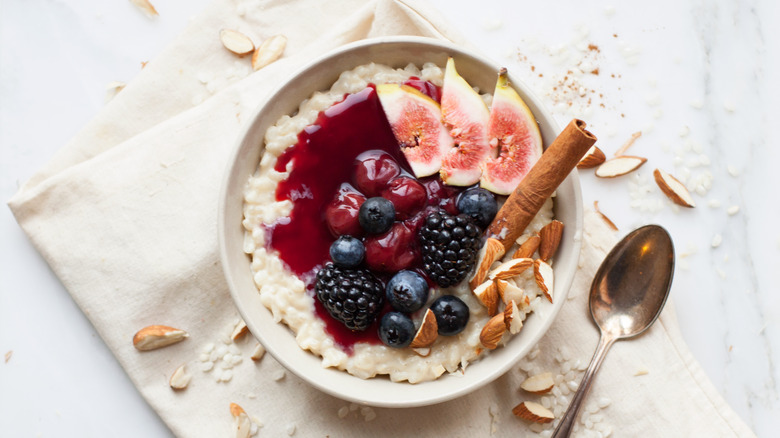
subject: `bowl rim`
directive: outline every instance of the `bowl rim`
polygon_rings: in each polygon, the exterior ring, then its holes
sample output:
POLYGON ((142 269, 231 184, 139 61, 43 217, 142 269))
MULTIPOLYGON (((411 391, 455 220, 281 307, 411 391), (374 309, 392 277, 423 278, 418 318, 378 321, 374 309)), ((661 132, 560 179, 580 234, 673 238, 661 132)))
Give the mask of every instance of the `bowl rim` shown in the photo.
MULTIPOLYGON (((285 81, 266 94, 236 139, 222 178, 219 200, 217 228, 221 266, 232 298, 241 316, 252 334, 281 365, 312 386, 333 396, 364 405, 395 408, 424 406, 444 402, 471 393, 503 375, 535 346, 549 329, 565 301, 576 271, 580 252, 583 209, 580 185, 576 169, 571 172, 559 189, 565 185, 573 193, 574 226, 566 224, 564 237, 573 247, 566 263, 574 267, 559 281, 556 274, 555 293, 556 299, 549 310, 553 313, 542 319, 541 324, 527 344, 507 360, 483 375, 474 377, 472 372, 469 377, 444 374, 436 380, 412 384, 405 382, 392 382, 384 376, 365 379, 354 376, 345 371, 321 366, 321 357, 301 348, 295 339, 295 334, 283 323, 271 321, 277 326, 282 327, 295 348, 320 362, 319 371, 301 364, 284 354, 281 346, 272 334, 265 333, 254 319, 259 310, 249 308, 242 297, 239 286, 233 277, 234 263, 228 240, 228 227, 235 226, 226 222, 231 200, 230 193, 231 183, 246 143, 270 103, 285 93, 295 80, 309 74, 323 63, 375 45, 396 44, 422 45, 455 56, 467 57, 498 70, 498 63, 468 49, 443 40, 414 36, 385 36, 365 39, 344 45, 322 55, 300 67, 285 81), (406 386, 413 396, 407 398, 391 396, 376 390, 382 386, 377 381, 406 386), (454 385, 440 384, 445 379, 458 380, 465 379, 467 384, 454 385), (329 384, 330 380, 348 385, 329 384), (430 392, 418 388, 431 388, 430 392)), ((557 136, 560 132, 559 125, 543 104, 523 82, 513 78, 511 72, 509 76, 514 88, 521 94, 538 121, 543 121, 557 136)), ((239 256, 245 259, 245 269, 251 264, 249 256, 242 251, 239 256)), ((482 358, 467 368, 472 370, 488 359, 482 358)), ((491 353, 494 357, 509 349, 504 347, 491 353)), ((271 312, 263 306, 258 312, 271 312)), ((252 280, 253 287, 259 299, 257 287, 252 280)), ((263 131, 260 144, 254 146, 262 149, 263 131)), ((243 211, 243 190, 240 196, 243 211)), ((545 144, 550 145, 551 137, 545 144)), ((355 65, 342 70, 352 69, 355 65)))

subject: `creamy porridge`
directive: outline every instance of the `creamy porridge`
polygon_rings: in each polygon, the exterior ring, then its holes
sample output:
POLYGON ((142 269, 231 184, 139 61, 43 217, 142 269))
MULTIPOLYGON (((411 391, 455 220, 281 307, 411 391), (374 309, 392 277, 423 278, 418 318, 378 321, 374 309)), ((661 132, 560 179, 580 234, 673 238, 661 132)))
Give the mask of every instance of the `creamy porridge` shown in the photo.
MULTIPOLYGON (((335 367, 362 378, 369 378, 384 374, 394 381, 420 382, 435 379, 445 373, 465 372, 467 365, 487 353, 480 343, 480 332, 490 317, 487 309, 472 292, 467 281, 446 289, 432 288, 425 307, 410 316, 418 327, 426 309, 442 294, 456 295, 469 307, 468 323, 463 331, 454 336, 439 336, 428 352, 409 348, 393 348, 374 342, 357 342, 345 348, 328 329, 327 315, 317 311, 317 302, 311 287, 316 271, 323 265, 311 263, 300 269, 283 262, 279 252, 272 244, 269 229, 289 223, 296 200, 311 198, 313 194, 305 187, 286 199, 278 200, 277 189, 287 181, 296 165, 295 161, 280 161, 287 150, 298 143, 300 133, 317 121, 320 113, 343 99, 345 95, 359 93, 371 84, 401 83, 414 77, 441 87, 444 75, 442 68, 433 64, 425 64, 420 68, 410 65, 401 70, 375 64, 367 64, 343 73, 328 91, 315 93, 301 104, 295 115, 281 117, 265 134, 265 151, 257 170, 247 183, 244 193, 244 250, 251 258, 251 266, 262 303, 271 311, 275 320, 288 326, 294 333, 300 347, 320 356, 324 367, 335 367)), ((541 304, 544 297, 534 279, 533 269, 529 269, 506 281, 522 290, 526 304, 520 307, 523 318, 541 304)), ((517 242, 522 243, 552 220, 552 199, 548 201, 517 242)), ((492 96, 484 93, 481 98, 490 106, 492 96)), ((513 247, 504 258, 509 261, 514 251, 513 247)), ((508 333, 503 337, 502 344, 512 338, 508 333)), ((305 245, 297 249, 302 252, 311 251, 305 245)))

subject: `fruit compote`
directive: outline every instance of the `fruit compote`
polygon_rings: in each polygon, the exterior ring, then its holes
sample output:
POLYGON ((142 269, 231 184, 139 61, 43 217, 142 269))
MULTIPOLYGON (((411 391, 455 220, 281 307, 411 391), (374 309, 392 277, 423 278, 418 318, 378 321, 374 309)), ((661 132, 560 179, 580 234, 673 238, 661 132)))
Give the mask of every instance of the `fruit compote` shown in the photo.
MULTIPOLYGON (((314 274, 330 260, 329 247, 341 234, 364 238, 365 264, 384 284, 396 272, 406 268, 423 273, 417 233, 429 210, 439 207, 449 211, 455 211, 455 200, 461 189, 445 186, 436 175, 419 180, 413 176, 387 120, 374 87, 370 86, 361 91, 350 95, 319 114, 318 118, 298 135, 298 141, 278 158, 275 170, 283 173, 292 162, 289 177, 277 184, 276 201, 289 200, 294 204, 289 216, 267 227, 267 245, 275 250, 288 269, 304 281, 309 292, 313 294, 314 274), (390 200, 395 206, 395 219, 389 231, 367 236, 358 223, 358 211, 367 198, 377 196, 390 200)), ((315 299, 315 312, 325 323, 327 332, 345 352, 351 353, 356 342, 381 343, 376 332, 380 317, 365 331, 352 331, 330 316, 319 301, 315 299)), ((413 79, 408 83, 438 101, 439 88, 428 82, 413 79)))

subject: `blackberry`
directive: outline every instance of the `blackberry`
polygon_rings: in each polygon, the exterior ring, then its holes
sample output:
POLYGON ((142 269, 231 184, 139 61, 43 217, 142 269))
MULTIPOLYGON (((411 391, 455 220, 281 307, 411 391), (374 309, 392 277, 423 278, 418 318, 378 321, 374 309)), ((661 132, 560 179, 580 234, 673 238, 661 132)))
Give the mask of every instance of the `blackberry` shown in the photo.
POLYGON ((362 269, 340 267, 329 263, 316 274, 315 292, 318 299, 332 317, 341 322, 350 330, 363 331, 368 328, 375 319, 383 304, 385 292, 382 284, 368 270, 362 269))
POLYGON ((442 210, 437 210, 426 218, 420 232, 420 240, 422 248, 423 267, 430 278, 441 287, 448 287, 457 284, 464 279, 474 265, 480 246, 481 232, 474 219, 465 214, 453 216, 442 210))

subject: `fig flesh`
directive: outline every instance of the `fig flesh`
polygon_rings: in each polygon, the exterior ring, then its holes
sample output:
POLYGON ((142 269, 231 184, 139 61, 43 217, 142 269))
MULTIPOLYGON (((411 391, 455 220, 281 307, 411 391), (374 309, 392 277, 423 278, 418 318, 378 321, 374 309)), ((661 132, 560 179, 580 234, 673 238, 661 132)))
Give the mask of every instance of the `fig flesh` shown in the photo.
POLYGON ((506 69, 501 69, 494 94, 488 124, 488 136, 491 146, 498 148, 498 156, 490 159, 483 163, 480 185, 484 188, 496 194, 505 195, 512 193, 518 184, 540 157, 543 151, 542 138, 534 116, 527 106, 509 83, 506 69))
POLYGON ((453 147, 453 140, 441 122, 441 109, 438 103, 429 97, 411 86, 398 84, 381 84, 376 87, 377 94, 393 132, 415 176, 419 178, 437 173, 441 167, 441 160, 445 153, 453 147))
POLYGON ((478 93, 457 73, 453 59, 449 58, 446 67, 443 84, 441 102, 442 120, 454 141, 455 147, 449 150, 442 160, 441 177, 445 184, 459 186, 468 186, 479 182, 482 171, 481 166, 483 162, 496 156, 498 150, 490 146, 488 138, 488 129, 489 112, 486 105, 478 93))

